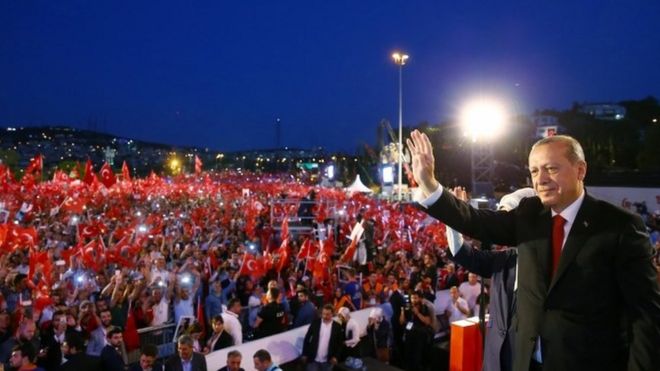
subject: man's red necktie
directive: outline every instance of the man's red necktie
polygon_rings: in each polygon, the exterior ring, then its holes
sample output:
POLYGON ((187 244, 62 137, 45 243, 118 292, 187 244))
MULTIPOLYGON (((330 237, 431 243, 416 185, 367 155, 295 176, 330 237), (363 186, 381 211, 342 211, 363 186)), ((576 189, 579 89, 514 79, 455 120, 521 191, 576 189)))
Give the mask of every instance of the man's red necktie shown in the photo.
POLYGON ((564 227, 566 220, 558 214, 553 217, 552 240, 552 265, 551 278, 553 277, 557 269, 559 262, 561 254, 564 237, 564 227))

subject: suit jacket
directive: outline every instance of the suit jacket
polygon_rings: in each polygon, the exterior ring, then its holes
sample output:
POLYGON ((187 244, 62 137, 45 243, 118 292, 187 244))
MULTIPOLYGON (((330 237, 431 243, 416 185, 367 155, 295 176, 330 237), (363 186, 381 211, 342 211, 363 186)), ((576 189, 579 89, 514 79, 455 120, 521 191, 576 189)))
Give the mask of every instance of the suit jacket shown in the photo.
POLYGON ((513 347, 515 333, 511 328, 512 318, 514 311, 514 287, 516 271, 517 253, 515 249, 510 249, 499 251, 483 251, 474 249, 464 244, 455 256, 449 255, 451 259, 468 270, 481 276, 491 278, 490 287, 489 321, 487 326, 483 367, 483 371, 511 371, 513 366, 513 347))
MULTIPOLYGON (((164 371, 165 367, 160 361, 156 360, 152 366, 151 369, 153 371, 164 371)), ((143 371, 143 369, 138 362, 131 365, 128 370, 131 371, 143 371)))
MULTIPOLYGON (((304 339, 302 355, 307 357, 308 362, 313 362, 317 354, 320 336, 320 328, 322 320, 321 318, 316 318, 309 326, 304 339)), ((342 351, 344 339, 344 334, 341 325, 333 320, 332 323, 331 334, 328 346, 327 360, 334 357, 339 361, 342 351)))
POLYGON ((83 353, 80 353, 69 357, 66 362, 61 365, 57 370, 64 371, 71 371, 94 370, 98 370, 99 368, 100 362, 98 357, 94 357, 83 353))
POLYGON ((234 340, 232 336, 226 331, 223 330, 223 331, 211 350, 212 351, 214 351, 222 349, 234 345, 234 340))
MULTIPOLYGON (((192 371, 207 371, 206 361, 205 357, 201 354, 197 353, 193 353, 192 362, 192 371)), ((181 362, 181 359, 178 354, 176 354, 169 358, 165 364, 165 371, 181 371, 183 370, 181 362)))
POLYGON ((100 356, 102 351, 106 344, 106 336, 103 329, 102 325, 98 327, 90 333, 90 337, 88 341, 86 353, 93 356, 100 356))
POLYGON ((428 213, 460 232, 478 239, 509 246, 518 246, 519 284, 517 295, 517 314, 512 321, 516 333, 514 370, 528 371, 536 340, 540 335, 544 368, 548 370, 660 370, 660 353, 656 350, 660 342, 660 292, 651 260, 650 240, 641 218, 615 206, 586 195, 565 243, 556 273, 550 280, 551 252, 551 210, 543 206, 538 197, 523 199, 517 208, 509 212, 474 209, 444 190, 439 200, 427 209, 428 213))
POLYGON ((106 345, 101 352, 100 358, 101 364, 101 370, 107 371, 124 370, 125 365, 123 359, 121 355, 114 347, 110 345, 106 345))

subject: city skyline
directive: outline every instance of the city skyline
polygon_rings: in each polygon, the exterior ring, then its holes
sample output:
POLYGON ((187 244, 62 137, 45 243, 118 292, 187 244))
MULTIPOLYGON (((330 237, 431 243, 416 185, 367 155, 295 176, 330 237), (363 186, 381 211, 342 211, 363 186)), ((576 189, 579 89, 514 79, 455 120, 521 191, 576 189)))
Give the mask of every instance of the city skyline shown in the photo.
POLYGON ((411 56, 403 71, 403 123, 409 127, 425 121, 435 124, 457 115, 462 105, 473 96, 483 94, 503 100, 511 113, 530 113, 536 109, 568 109, 573 102, 619 101, 660 95, 660 71, 656 66, 660 56, 656 16, 660 11, 660 3, 641 1, 635 7, 621 1, 556 2, 550 5, 528 4, 439 4, 435 2, 367 2, 228 4, 201 2, 194 7, 165 1, 157 7, 139 2, 126 7, 113 3, 66 2, 5 2, 0 9, 0 125, 43 125, 66 124, 83 129, 95 121, 99 130, 122 136, 177 145, 205 147, 226 151, 276 147, 276 119, 282 120, 281 146, 322 148, 352 152, 363 143, 373 144, 379 120, 388 119, 395 128, 398 122, 398 72, 390 54, 400 50, 411 56))

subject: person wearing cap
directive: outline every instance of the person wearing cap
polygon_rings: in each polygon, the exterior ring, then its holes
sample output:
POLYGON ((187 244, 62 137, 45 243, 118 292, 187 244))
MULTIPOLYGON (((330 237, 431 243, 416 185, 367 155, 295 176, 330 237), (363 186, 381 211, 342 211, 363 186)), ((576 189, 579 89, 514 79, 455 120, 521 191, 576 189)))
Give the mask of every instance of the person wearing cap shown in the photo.
POLYGON ((389 364, 389 348, 390 328, 390 324, 384 317, 383 310, 380 308, 373 308, 370 312, 368 319, 367 330, 367 336, 371 345, 371 355, 378 359, 382 363, 389 364))
POLYGON ((351 318, 350 311, 347 307, 342 307, 338 312, 338 317, 344 331, 345 337, 344 345, 345 357, 360 357, 360 352, 359 343, 360 343, 362 332, 358 323, 355 319, 351 318))

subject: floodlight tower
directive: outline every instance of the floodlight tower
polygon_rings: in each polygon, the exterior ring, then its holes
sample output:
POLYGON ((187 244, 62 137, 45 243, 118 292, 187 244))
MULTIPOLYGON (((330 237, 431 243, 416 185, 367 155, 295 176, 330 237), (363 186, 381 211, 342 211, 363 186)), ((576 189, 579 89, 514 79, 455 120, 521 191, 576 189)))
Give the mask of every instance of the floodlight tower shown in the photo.
POLYGON ((478 194, 485 184, 489 184, 492 179, 495 165, 494 162, 492 141, 502 134, 506 121, 506 117, 505 110, 502 105, 492 100, 484 98, 478 98, 465 106, 461 114, 461 124, 465 136, 471 140, 471 190, 474 198, 481 195, 478 194))

